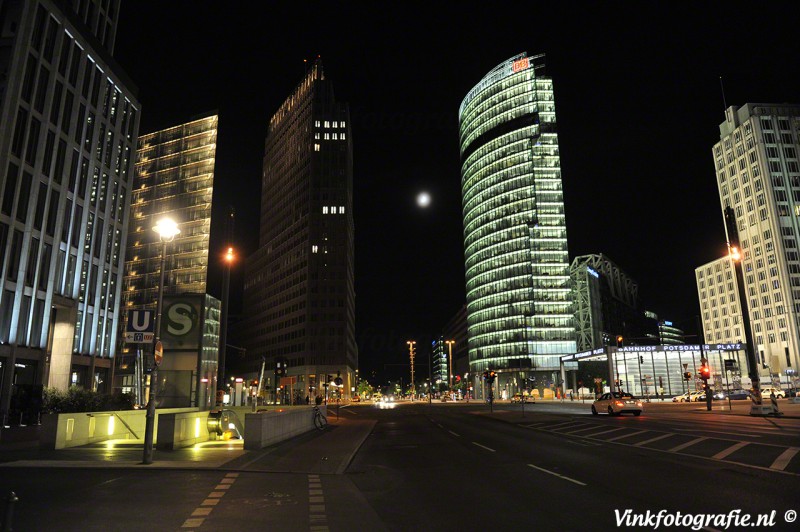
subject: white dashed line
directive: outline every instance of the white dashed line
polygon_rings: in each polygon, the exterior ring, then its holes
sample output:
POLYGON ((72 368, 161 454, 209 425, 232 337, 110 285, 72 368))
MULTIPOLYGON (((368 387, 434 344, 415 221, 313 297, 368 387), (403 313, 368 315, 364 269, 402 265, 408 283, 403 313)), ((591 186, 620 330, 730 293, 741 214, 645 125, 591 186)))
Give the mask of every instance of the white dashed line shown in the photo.
POLYGON ((455 436, 459 437, 461 436, 457 433, 451 430, 447 431, 449 432, 455 436))
POLYGON ((634 436, 648 432, 649 431, 643 430, 641 431, 637 431, 632 433, 614 437, 607 440, 606 441, 610 442, 634 436))
POLYGON ((493 449, 473 441, 472 443, 475 445, 491 452, 495 452, 497 451, 493 449))
POLYGON ((677 452, 694 445, 708 439, 707 437, 700 437, 685 443, 672 448, 667 451, 669 452, 677 452))
POLYGON ((532 468, 566 480, 582 486, 588 485, 582 482, 560 474, 531 464, 526 464, 532 468))
POLYGON ((800 452, 800 448, 794 447, 790 447, 783 452, 773 463, 769 468, 783 471, 795 455, 800 452))
POLYGON ((663 434, 647 440, 633 444, 635 446, 641 446, 670 437, 676 435, 672 433, 666 433, 668 434, 663 434))
POLYGON ((733 445, 711 457, 714 459, 718 459, 720 460, 726 457, 740 449, 745 446, 751 442, 740 442, 733 445))

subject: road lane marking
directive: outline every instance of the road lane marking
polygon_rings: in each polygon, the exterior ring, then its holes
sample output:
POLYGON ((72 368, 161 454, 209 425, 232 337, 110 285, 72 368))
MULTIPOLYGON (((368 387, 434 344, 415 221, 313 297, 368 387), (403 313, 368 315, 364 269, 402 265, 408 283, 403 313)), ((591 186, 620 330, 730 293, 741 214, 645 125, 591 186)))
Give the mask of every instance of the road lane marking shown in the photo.
POLYGON ((721 460, 745 446, 751 442, 739 442, 729 447, 713 456, 712 457, 713 459, 717 459, 721 460))
POLYGON ((572 424, 581 423, 578 421, 566 421, 568 422, 563 422, 551 425, 549 427, 551 430, 556 427, 558 427, 562 425, 568 425, 572 424))
POLYGON ((582 486, 588 485, 582 482, 560 474, 531 464, 527 464, 529 467, 555 476, 582 486))
POLYGON ((201 506, 216 506, 220 501, 220 499, 205 499, 201 504, 201 506))
POLYGON ((457 433, 451 430, 447 431, 449 432, 455 436, 459 437, 461 436, 457 433))
POLYGON ((684 449, 706 440, 709 439, 706 437, 698 437, 698 438, 672 448, 666 452, 677 452, 684 449))
POLYGON ((195 528, 201 526, 204 521, 204 518, 189 518, 191 519, 186 519, 182 526, 182 528, 195 528))
POLYGON ((325 501, 320 478, 318 474, 308 474, 308 483, 309 501, 308 513, 310 530, 323 531, 327 531, 328 527, 325 501))
POLYGON ((632 445, 637 446, 641 446, 670 437, 676 435, 672 433, 668 433, 643 441, 632 445))
POLYGON ((218 490, 226 490, 230 488, 232 486, 229 484, 219 484, 213 489, 218 490))
POLYGON ((593 438, 599 435, 613 432, 621 430, 625 430, 625 426, 620 428, 616 428, 592 434, 589 436, 583 436, 588 438, 590 437, 593 438))
POLYGON ((774 469, 782 471, 784 470, 794 456, 799 452, 800 452, 800 448, 796 447, 790 447, 785 450, 773 463, 770 467, 770 469, 774 469))
POLYGON ((648 432, 647 430, 640 430, 642 431, 637 431, 632 433, 619 436, 606 440, 606 441, 610 442, 615 441, 633 436, 634 436, 648 432))
POLYGON ((211 513, 212 509, 212 508, 209 507, 207 508, 197 507, 191 515, 192 517, 207 516, 211 513))
POLYGON ((222 484, 230 484, 234 483, 235 479, 233 478, 224 478, 219 482, 222 484))
POLYGON ((473 441, 472 443, 475 445, 487 450, 491 452, 495 452, 497 451, 493 449, 485 446, 473 441))
POLYGON ((560 434, 570 434, 597 429, 602 428, 604 427, 601 425, 595 425, 590 427, 573 430, 568 431, 564 432, 560 432, 560 434))

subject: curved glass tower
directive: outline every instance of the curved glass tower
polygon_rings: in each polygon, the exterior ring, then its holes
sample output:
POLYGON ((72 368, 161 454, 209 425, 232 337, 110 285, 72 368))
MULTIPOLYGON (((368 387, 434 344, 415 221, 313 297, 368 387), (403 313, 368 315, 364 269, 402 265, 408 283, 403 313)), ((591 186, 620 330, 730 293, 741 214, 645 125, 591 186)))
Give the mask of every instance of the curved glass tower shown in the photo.
POLYGON ((475 375, 492 368, 498 372, 500 393, 514 393, 527 388, 547 388, 558 381, 559 356, 575 352, 575 336, 569 282, 569 263, 552 80, 544 75, 544 55, 530 56, 524 52, 496 66, 467 95, 459 108, 459 117, 470 372, 475 375))

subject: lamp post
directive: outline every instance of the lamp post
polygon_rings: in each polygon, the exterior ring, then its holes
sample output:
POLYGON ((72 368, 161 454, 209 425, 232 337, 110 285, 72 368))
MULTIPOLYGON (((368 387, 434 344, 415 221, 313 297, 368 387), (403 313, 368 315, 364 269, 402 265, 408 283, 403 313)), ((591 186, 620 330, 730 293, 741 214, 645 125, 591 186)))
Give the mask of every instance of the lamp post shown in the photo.
MULTIPOLYGON (((411 381, 411 390, 412 402, 414 395, 414 375, 415 369, 414 371, 415 350, 414 346, 416 342, 412 340, 406 342, 409 346, 410 365, 411 381)), ((401 392, 402 394, 402 387, 401 392)))
POLYGON ((452 345, 456 342, 453 340, 446 340, 445 342, 448 346, 449 353, 448 374, 449 377, 448 382, 449 391, 452 393, 452 380, 453 376, 452 355, 452 345))
POLYGON ((734 208, 726 207, 724 212, 728 237, 729 255, 734 265, 734 269, 737 285, 737 293, 740 303, 745 340, 745 351, 748 368, 748 372, 754 392, 755 404, 751 409, 751 415, 758 415, 756 407, 760 408, 762 401, 760 389, 760 379, 750 325, 749 312, 745 289, 742 269, 743 255, 740 250, 734 208))
POLYGON ((220 341, 218 362, 217 381, 219 389, 224 389, 225 381, 226 348, 227 336, 227 321, 229 293, 230 275, 231 265, 235 258, 232 247, 229 247, 224 258, 225 262, 225 266, 223 274, 223 281, 222 304, 220 320, 220 341))
MULTIPOLYGON (((153 230, 158 234, 162 244, 160 268, 160 277, 158 293, 155 329, 155 342, 154 347, 160 345, 160 337, 162 316, 164 284, 165 278, 167 244, 173 241, 176 235, 180 233, 176 222, 168 218, 159 220, 153 230)), ((155 413, 155 405, 158 376, 157 366, 155 366, 150 376, 150 392, 147 406, 143 458, 143 464, 151 464, 153 459, 153 440, 155 413)))

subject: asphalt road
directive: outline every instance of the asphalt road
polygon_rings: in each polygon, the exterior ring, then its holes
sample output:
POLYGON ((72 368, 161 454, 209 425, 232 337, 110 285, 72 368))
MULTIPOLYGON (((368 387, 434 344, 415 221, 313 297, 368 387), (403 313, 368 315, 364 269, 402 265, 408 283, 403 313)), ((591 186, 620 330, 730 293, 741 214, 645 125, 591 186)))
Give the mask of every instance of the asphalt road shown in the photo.
MULTIPOLYGON (((109 469, 102 467, 0 467, 0 498, 13 489, 20 498, 14 509, 14 531, 159 530, 413 531, 527 530, 618 530, 616 516, 630 510, 635 513, 727 514, 738 509, 741 515, 775 512, 772 526, 755 530, 797 530, 796 523, 786 523, 787 512, 800 510, 800 420, 705 414, 664 405, 639 417, 590 416, 587 405, 527 405, 524 419, 519 405, 498 406, 493 417, 484 404, 403 403, 384 409, 366 403, 342 410, 343 417, 356 423, 376 422, 348 467, 323 468, 331 435, 346 434, 344 424, 327 432, 314 432, 257 453, 238 452, 235 458, 201 471, 188 464, 174 469, 109 469), (313 454, 313 460, 282 459, 298 452, 313 454)), ((625 530, 654 530, 654 521, 645 526, 620 526, 625 530)), ((704 530, 726 530, 712 522, 704 530)))

